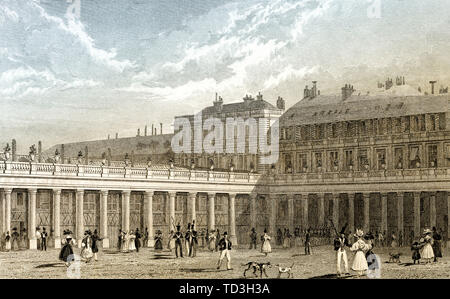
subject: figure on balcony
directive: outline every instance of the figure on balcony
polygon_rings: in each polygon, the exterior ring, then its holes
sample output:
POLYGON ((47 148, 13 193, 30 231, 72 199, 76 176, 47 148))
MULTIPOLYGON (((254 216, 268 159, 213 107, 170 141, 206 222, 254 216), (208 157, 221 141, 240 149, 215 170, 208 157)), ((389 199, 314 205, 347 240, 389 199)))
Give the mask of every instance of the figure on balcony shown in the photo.
POLYGON ((7 143, 4 149, 4 154, 6 162, 7 161, 9 160, 11 148, 10 149, 9 143, 7 143))
POLYGON ((77 160, 77 164, 81 164, 82 161, 81 161, 83 157, 83 155, 82 151, 79 151, 78 153, 77 160))
POLYGON ((54 163, 59 163, 60 159, 60 154, 58 150, 58 149, 55 150, 54 159, 54 163))
POLYGON ((35 160, 36 150, 36 148, 34 144, 29 148, 29 157, 31 162, 35 160))

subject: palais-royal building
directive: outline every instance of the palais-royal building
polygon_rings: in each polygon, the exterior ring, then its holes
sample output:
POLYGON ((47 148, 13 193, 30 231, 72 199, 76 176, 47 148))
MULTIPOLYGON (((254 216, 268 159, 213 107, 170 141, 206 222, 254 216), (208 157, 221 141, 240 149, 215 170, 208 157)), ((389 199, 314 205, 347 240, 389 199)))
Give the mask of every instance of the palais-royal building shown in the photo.
MULTIPOLYGON (((339 95, 320 95, 315 83, 312 89, 305 88, 303 99, 283 113, 280 118, 280 160, 268 171, 259 173, 219 170, 191 169, 178 162, 174 167, 161 164, 134 166, 109 163, 105 165, 65 164, 6 161, 0 162, 1 232, 27 228, 31 249, 36 247, 34 227, 46 227, 51 233, 55 246, 59 247, 63 230, 71 229, 79 240, 86 229, 99 229, 105 247, 115 247, 119 229, 149 229, 151 246, 155 230, 161 230, 166 235, 179 222, 183 227, 196 218, 197 230, 218 228, 221 232, 228 231, 235 243, 244 244, 249 242, 249 230, 254 226, 260 234, 266 227, 273 236, 278 228, 321 227, 329 224, 331 218, 338 228, 348 222, 350 232, 360 227, 367 231, 402 232, 406 239, 412 231, 417 237, 425 227, 437 226, 448 236, 450 203, 446 197, 450 187, 449 95, 419 95, 409 96, 391 93, 372 95, 356 93, 351 85, 344 86, 339 95)), ((254 105, 261 97, 238 106, 254 105)), ((263 104, 276 112, 283 108, 280 102, 277 108, 263 104)))

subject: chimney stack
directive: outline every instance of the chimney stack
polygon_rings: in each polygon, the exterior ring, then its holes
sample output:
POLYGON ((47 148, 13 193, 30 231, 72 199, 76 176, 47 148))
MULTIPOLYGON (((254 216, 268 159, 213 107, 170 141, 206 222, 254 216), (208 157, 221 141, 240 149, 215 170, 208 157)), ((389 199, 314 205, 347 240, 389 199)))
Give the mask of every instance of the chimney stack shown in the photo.
POLYGON ((38 162, 41 163, 42 163, 42 142, 40 141, 38 141, 38 162))
POLYGON ((144 134, 144 136, 147 136, 147 125, 145 125, 144 134))
POLYGON ((12 160, 12 161, 16 161, 17 157, 16 154, 17 156, 17 147, 16 140, 14 139, 12 139, 11 148, 12 156, 11 154, 12 160))
POLYGON ((434 95, 434 86, 436 82, 437 84, 437 81, 429 81, 429 82, 431 85, 431 94, 434 95))
POLYGON ((60 154, 61 158, 61 162, 59 163, 64 164, 65 162, 65 147, 63 143, 61 146, 61 150, 60 154))
POLYGON ((110 137, 110 134, 108 134, 107 138, 109 141, 110 137))
POLYGON ((138 128, 137 131, 137 137, 140 137, 140 128, 138 128))
POLYGON ((354 90, 353 86, 349 84, 345 84, 345 86, 341 88, 342 94, 342 101, 344 101, 350 97, 352 97, 351 96, 355 90, 354 90))
POLYGON ((317 95, 317 81, 312 81, 313 85, 312 90, 312 97, 316 97, 317 95))
POLYGON ((116 131, 115 138, 116 139, 118 139, 118 133, 116 131))
POLYGON ((152 132, 151 134, 153 137, 154 133, 154 124, 152 124, 152 132))
POLYGON ((163 123, 160 123, 160 133, 162 136, 163 132, 163 123))

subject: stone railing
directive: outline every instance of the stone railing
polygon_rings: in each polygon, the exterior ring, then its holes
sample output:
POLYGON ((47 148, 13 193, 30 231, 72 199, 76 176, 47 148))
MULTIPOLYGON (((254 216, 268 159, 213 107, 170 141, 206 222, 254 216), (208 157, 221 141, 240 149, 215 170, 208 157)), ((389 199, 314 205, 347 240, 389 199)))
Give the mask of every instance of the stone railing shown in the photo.
POLYGON ((148 167, 130 167, 87 165, 40 163, 2 161, 0 161, 0 175, 11 175, 50 176, 79 177, 93 177, 143 179, 163 179, 174 180, 197 181, 234 182, 243 182, 256 183, 260 175, 252 173, 244 173, 224 172, 200 170, 192 170, 178 167, 170 168, 168 166, 156 165, 148 167))
POLYGON ((450 168, 422 168, 420 169, 410 169, 388 170, 355 171, 339 172, 300 173, 296 174, 276 174, 272 176, 272 181, 276 183, 292 182, 299 183, 331 183, 348 182, 381 181, 405 181, 418 179, 423 180, 450 179, 450 168))

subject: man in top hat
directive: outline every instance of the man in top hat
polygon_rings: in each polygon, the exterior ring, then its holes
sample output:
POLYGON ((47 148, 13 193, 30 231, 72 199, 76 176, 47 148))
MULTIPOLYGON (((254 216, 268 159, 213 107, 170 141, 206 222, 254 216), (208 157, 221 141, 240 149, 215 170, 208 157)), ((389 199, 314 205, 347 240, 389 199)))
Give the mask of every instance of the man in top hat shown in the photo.
POLYGON ((178 249, 181 257, 183 257, 183 253, 182 244, 183 235, 180 230, 181 227, 179 223, 176 227, 177 228, 177 232, 173 235, 173 239, 175 239, 175 251, 177 259, 178 257, 178 249))
POLYGON ((308 228, 306 233, 305 236, 305 243, 304 241, 305 249, 305 255, 311 255, 311 228, 308 228))
POLYGON ((223 238, 221 238, 218 244, 219 244, 220 256, 218 263, 217 269, 220 269, 222 261, 226 256, 227 259, 227 270, 232 270, 231 265, 231 257, 230 253, 232 248, 232 244, 230 240, 228 238, 227 232, 223 232, 223 238))
POLYGON ((47 244, 48 232, 47 234, 46 229, 44 226, 43 229, 41 233, 41 250, 45 250, 46 252, 47 248, 47 244))
POLYGON ((97 242, 102 240, 98 234, 98 233, 97 229, 95 229, 91 237, 92 243, 92 251, 93 253, 94 261, 98 261, 98 255, 99 247, 97 242))
POLYGON ((136 252, 139 252, 139 248, 141 247, 141 243, 140 240, 142 236, 140 233, 138 228, 136 228, 135 233, 135 238, 134 243, 135 241, 136 252))

